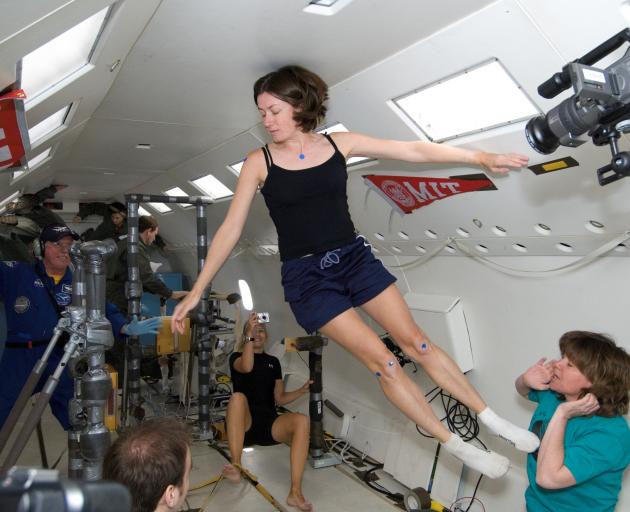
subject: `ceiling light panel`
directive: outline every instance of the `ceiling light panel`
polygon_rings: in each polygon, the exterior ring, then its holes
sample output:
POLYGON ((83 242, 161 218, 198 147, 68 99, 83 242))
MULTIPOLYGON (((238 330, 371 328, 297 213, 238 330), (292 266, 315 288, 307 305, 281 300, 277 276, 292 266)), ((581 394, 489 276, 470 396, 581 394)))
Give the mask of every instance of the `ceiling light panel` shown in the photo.
POLYGON ((199 178, 189 181, 204 194, 210 197, 214 200, 224 198, 233 195, 232 191, 211 174, 209 174, 199 178))
POLYGON ((429 140, 439 142, 469 134, 503 126, 530 118, 541 112, 496 58, 495 59, 394 99, 393 102, 429 140))
POLYGON ((29 129, 29 139, 31 143, 31 146, 37 145, 38 142, 42 142, 63 126, 68 116, 71 106, 72 105, 68 105, 53 114, 36 125, 29 129))
POLYGON ((27 94, 27 104, 40 95, 88 64, 111 7, 110 5, 27 55, 22 60, 22 77, 21 86, 27 94))

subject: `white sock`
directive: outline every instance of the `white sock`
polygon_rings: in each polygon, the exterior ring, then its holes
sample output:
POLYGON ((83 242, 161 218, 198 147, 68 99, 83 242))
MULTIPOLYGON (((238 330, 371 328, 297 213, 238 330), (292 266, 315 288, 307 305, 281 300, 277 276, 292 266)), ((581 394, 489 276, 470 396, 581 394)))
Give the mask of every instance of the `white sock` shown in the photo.
POLYGON ((513 444, 518 450, 530 453, 535 451, 539 446, 540 442, 537 436, 531 432, 519 427, 500 417, 490 408, 486 407, 478 416, 479 420, 496 435, 513 444))
POLYGON ((448 441, 441 446, 463 462, 465 465, 482 473, 490 478, 498 478, 506 474, 509 469, 509 461, 506 457, 491 451, 485 451, 465 442, 455 434, 452 434, 448 441))

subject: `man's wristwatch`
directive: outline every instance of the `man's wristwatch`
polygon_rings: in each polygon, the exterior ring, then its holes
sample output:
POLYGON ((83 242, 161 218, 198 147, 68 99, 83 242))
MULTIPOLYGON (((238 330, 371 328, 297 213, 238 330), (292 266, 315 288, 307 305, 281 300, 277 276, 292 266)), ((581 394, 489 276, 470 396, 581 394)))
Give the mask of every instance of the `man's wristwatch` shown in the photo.
POLYGON ((248 336, 244 336, 244 342, 252 342, 256 339, 254 337, 248 336))

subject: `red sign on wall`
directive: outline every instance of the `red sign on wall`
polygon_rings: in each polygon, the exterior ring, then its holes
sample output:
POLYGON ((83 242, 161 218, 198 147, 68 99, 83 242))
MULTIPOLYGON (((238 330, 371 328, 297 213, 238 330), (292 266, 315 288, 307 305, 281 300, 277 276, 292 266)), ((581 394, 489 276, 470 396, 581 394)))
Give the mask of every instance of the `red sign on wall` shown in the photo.
POLYGON ((404 176, 364 175, 365 184, 376 191, 390 203, 400 213, 408 214, 419 208, 426 206, 437 200, 463 193, 486 190, 496 190, 495 185, 484 173, 469 175, 453 176, 446 178, 404 176))
POLYGON ((26 96, 23 90, 19 89, 10 92, 0 97, 0 171, 14 167, 20 167, 26 151, 29 147, 28 132, 26 126, 24 107, 24 100, 26 96))

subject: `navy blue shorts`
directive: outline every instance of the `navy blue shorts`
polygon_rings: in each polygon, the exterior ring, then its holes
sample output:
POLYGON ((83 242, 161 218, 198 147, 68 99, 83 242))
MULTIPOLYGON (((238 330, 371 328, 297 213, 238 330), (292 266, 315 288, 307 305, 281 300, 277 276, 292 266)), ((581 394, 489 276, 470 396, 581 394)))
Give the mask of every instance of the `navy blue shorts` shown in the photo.
POLYGON ((285 299, 289 303, 297 321, 307 333, 313 333, 332 319, 348 309, 362 305, 376 296, 397 280, 387 271, 381 262, 375 258, 367 241, 359 236, 355 241, 341 248, 283 262, 281 270, 285 299))

